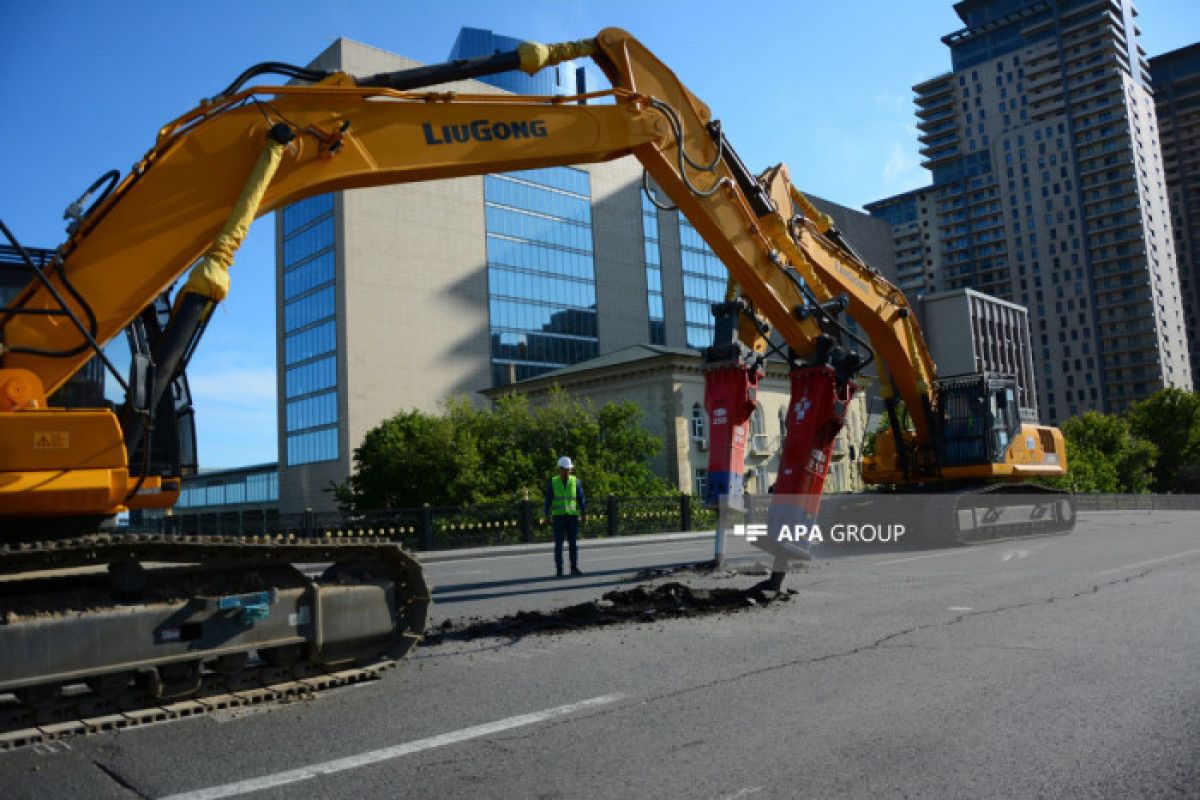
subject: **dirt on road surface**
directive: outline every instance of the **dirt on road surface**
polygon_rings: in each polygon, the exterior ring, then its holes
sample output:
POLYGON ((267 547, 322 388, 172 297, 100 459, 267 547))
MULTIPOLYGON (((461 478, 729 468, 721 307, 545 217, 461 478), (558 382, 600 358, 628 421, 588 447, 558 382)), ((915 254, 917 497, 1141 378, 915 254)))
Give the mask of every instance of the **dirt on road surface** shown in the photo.
POLYGON ((608 591, 599 599, 547 611, 522 611, 494 619, 473 619, 461 622, 447 620, 436 630, 427 632, 420 646, 428 648, 454 641, 470 641, 482 638, 520 638, 531 635, 560 633, 620 624, 743 612, 789 601, 798 592, 794 589, 770 590, 758 582, 746 587, 699 588, 677 580, 658 582, 665 578, 714 577, 747 577, 768 574, 767 567, 746 567, 721 570, 708 563, 665 569, 643 570, 636 579, 643 582, 628 589, 608 591))

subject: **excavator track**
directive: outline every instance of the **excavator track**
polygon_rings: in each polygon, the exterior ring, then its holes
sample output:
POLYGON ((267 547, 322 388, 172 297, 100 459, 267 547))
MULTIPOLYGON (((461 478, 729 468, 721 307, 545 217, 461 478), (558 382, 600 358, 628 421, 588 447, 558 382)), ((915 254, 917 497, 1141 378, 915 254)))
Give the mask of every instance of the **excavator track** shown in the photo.
POLYGON ((954 503, 952 513, 943 516, 947 529, 938 533, 961 544, 968 545, 1035 536, 1058 535, 1069 533, 1076 524, 1076 503, 1071 493, 1034 484, 993 484, 947 495, 954 503))
POLYGON ((0 544, 0 724, 0 750, 56 738, 307 696, 322 690, 371 679, 406 656, 424 632, 431 595, 419 564, 396 543, 371 539, 98 534, 72 538, 0 544))
POLYGON ((325 691, 377 679, 385 671, 395 666, 395 661, 383 661, 370 667, 347 669, 300 678, 266 665, 245 672, 240 678, 249 687, 231 692, 221 679, 207 678, 196 693, 187 699, 168 703, 156 702, 151 695, 130 695, 130 700, 111 700, 88 694, 61 699, 48 709, 32 709, 14 700, 0 701, 0 752, 67 738, 118 730, 225 711, 305 700, 325 691), (122 709, 126 701, 137 706, 122 709), (254 687, 256 680, 266 685, 254 687))
POLYGON ((903 526, 904 535, 896 540, 903 544, 927 547, 949 547, 983 544, 996 541, 1069 533, 1075 527, 1076 511, 1074 497, 1070 493, 1032 484, 987 484, 961 488, 957 491, 938 491, 889 494, 864 494, 827 498, 822 502, 821 520, 827 527, 837 522, 874 526, 876 530, 885 530, 892 526, 903 526))

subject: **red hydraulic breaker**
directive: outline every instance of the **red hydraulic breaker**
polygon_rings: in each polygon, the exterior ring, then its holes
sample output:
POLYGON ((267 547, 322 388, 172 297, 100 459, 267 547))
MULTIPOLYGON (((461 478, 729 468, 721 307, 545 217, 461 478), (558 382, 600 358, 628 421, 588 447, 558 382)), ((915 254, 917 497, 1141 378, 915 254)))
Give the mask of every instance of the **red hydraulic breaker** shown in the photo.
POLYGON ((772 579, 782 581, 783 567, 788 557, 807 557, 806 539, 803 535, 810 531, 817 518, 835 439, 844 426, 849 404, 857 388, 856 384, 840 377, 831 365, 799 366, 791 372, 791 397, 786 426, 786 435, 778 473, 768 514, 766 536, 755 544, 777 557, 772 579))
POLYGON ((710 447, 705 502, 711 507, 718 507, 724 498, 736 498, 738 506, 743 492, 744 461, 750 418, 757 405, 758 384, 765 374, 763 355, 748 347, 739 340, 738 324, 745 307, 740 301, 729 301, 712 305, 715 321, 713 346, 704 350, 705 406, 709 420, 709 443, 710 447))
POLYGON ((761 367, 755 368, 741 362, 727 363, 705 367, 705 406, 710 422, 710 445, 706 504, 716 507, 721 498, 727 496, 739 497, 743 494, 744 461, 750 418, 756 407, 758 384, 764 373, 761 367))

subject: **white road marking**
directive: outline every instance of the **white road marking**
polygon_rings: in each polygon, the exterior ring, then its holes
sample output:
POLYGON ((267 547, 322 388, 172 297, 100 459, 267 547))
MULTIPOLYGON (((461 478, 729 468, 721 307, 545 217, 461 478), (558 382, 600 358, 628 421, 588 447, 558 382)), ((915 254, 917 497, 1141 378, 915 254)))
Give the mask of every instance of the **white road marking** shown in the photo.
MULTIPOLYGON (((636 557, 644 557, 644 555, 635 556, 634 554, 626 555, 619 555, 599 557, 581 554, 580 558, 586 562, 619 560, 626 560, 636 557)), ((696 552, 696 548, 691 548, 686 550, 677 550, 656 552, 654 555, 658 556, 669 555, 675 555, 696 552)))
POLYGON ((1175 559, 1188 557, 1195 555, 1200 555, 1200 549, 1196 549, 1190 551, 1129 564, 1098 572, 1097 575, 1106 575, 1126 570, 1139 568, 1175 559))
POLYGON ((955 607, 949 607, 948 610, 955 612, 969 612, 974 609, 971 607, 953 606, 955 607))
POLYGON ((1032 551, 1021 549, 1007 551, 1002 557, 1002 560, 1006 562, 1015 559, 1019 560, 1027 557, 1032 551))
POLYGON ((877 562, 871 566, 881 566, 901 563, 953 555, 958 555, 966 553, 976 552, 969 548, 935 553, 877 562))
MULTIPOLYGON (((538 558, 543 557, 547 554, 542 551, 526 551, 526 552, 507 555, 487 555, 472 557, 449 559, 421 564, 427 570, 473 561, 530 558, 538 558)), ((629 550, 669 546, 675 544, 675 542, 668 541, 664 542, 657 542, 637 544, 615 545, 629 550)), ((709 539, 697 539, 698 542, 709 542, 709 539)), ((581 551, 596 549, 589 547, 584 547, 581 551)), ((420 561, 419 553, 416 560, 420 561)))
POLYGON ((748 787, 732 795, 723 798, 720 800, 736 800, 756 794, 762 791, 766 787, 748 787))
POLYGON ((238 782, 168 796, 161 800, 214 800, 282 786, 329 774, 346 771, 427 750, 538 723, 584 710, 616 702, 624 698, 624 694, 611 694, 532 713, 509 718, 382 749, 238 782))

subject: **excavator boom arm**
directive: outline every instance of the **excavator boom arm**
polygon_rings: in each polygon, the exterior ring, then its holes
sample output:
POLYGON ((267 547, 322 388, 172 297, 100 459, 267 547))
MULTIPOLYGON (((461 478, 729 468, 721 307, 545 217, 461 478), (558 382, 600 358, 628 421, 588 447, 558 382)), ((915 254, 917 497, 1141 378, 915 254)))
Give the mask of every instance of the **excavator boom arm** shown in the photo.
MULTIPOLYGON (((814 352, 823 336, 821 305, 847 294, 852 312, 868 329, 906 401, 918 408, 933 371, 901 294, 831 239, 828 220, 803 217, 811 208, 778 167, 760 179, 751 175, 729 145, 710 111, 647 49, 623 30, 606 29, 594 40, 537 51, 372 76, 360 82, 342 72, 324 75, 313 85, 259 87, 225 92, 162 128, 154 148, 78 228, 61 250, 61 265, 48 273, 48 286, 33 281, 12 306, 32 313, 4 313, 0 375, 34 376, 46 395, 58 388, 92 356, 80 331, 49 312, 65 302, 78 318, 93 320, 91 333, 100 344, 111 340, 236 224, 228 218, 270 137, 283 147, 268 183, 252 192, 251 218, 316 194, 338 190, 605 160, 635 155, 727 267, 752 316, 768 321, 799 358, 814 352), (570 98, 436 92, 445 81, 520 65, 522 69, 588 52, 613 82, 612 105, 582 105, 570 98), (277 138, 281 126, 291 133, 277 138)), ((761 350, 764 326, 742 325, 740 335, 761 350)), ((199 331, 210 308, 192 313, 199 331)), ((918 436, 929 438, 919 414, 918 436)), ((184 335, 176 349, 191 348, 184 335)))

